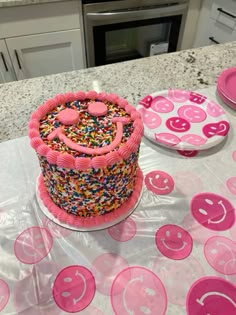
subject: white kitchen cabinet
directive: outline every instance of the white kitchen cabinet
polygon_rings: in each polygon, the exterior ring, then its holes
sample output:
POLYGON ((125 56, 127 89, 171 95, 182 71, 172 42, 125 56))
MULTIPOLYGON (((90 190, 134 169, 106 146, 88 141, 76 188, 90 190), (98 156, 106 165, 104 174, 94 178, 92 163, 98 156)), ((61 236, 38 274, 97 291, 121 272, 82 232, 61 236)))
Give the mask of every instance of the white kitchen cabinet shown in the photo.
POLYGON ((63 31, 40 34, 10 38, 6 39, 7 45, 16 75, 18 80, 35 77, 75 70, 84 68, 84 58, 82 52, 81 30, 71 30, 69 31, 63 31))
POLYGON ((10 57, 8 53, 7 47, 4 40, 0 40, 0 83, 3 83, 12 81, 16 80, 16 79, 11 61, 10 57))
POLYGON ((25 79, 81 69, 86 67, 83 27, 82 6, 80 0, 69 0, 57 2, 41 3, 24 6, 18 6, 6 8, 0 8, 0 52, 3 51, 0 55, 0 82, 25 79))
POLYGON ((236 1, 230 0, 225 1, 219 0, 204 0, 202 4, 200 16, 198 26, 194 43, 194 48, 209 45, 220 43, 224 43, 236 40, 236 1))

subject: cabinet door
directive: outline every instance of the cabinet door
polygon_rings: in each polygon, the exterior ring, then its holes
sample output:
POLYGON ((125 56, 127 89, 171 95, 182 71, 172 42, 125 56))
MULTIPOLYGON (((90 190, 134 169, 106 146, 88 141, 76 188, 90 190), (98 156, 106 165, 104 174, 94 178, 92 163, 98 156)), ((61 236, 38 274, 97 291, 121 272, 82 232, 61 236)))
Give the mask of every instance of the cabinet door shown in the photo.
POLYGON ((64 31, 18 37, 6 39, 8 48, 16 74, 18 80, 53 74, 75 70, 84 68, 85 63, 84 60, 84 49, 82 45, 81 34, 81 30, 77 29, 76 30, 64 31))
POLYGON ((4 40, 0 40, 0 83, 10 82, 11 81, 16 80, 16 79, 12 65, 8 51, 4 40))

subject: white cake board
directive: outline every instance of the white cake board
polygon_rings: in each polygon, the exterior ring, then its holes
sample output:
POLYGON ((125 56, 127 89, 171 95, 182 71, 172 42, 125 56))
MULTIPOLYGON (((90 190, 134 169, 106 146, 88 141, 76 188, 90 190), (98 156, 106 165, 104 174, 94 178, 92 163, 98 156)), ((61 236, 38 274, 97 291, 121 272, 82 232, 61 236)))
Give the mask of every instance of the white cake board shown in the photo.
POLYGON ((129 210, 128 212, 116 219, 110 222, 99 225, 101 226, 87 227, 78 227, 64 223, 60 221, 56 218, 53 215, 47 208, 43 203, 40 197, 38 187, 39 178, 38 176, 36 183, 36 198, 40 208, 42 212, 43 212, 45 216, 58 225, 71 230, 76 231, 85 232, 92 231, 96 231, 106 229, 115 225, 119 223, 129 217, 136 208, 141 200, 143 189, 141 189, 141 192, 138 200, 134 207, 129 210))

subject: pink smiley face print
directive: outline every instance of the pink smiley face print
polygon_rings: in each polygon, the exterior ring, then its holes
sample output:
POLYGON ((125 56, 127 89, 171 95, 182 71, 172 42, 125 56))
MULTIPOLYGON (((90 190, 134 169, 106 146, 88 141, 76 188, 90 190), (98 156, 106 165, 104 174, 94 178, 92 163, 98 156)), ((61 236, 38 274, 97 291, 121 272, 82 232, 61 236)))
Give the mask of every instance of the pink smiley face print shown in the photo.
POLYGON ((171 112, 174 108, 174 104, 170 101, 164 97, 162 96, 157 96, 152 100, 151 104, 151 108, 156 112, 163 113, 167 113, 171 112))
POLYGON ((122 222, 111 227, 108 230, 109 235, 115 240, 119 242, 126 242, 132 239, 135 235, 137 230, 135 221, 131 218, 130 217, 128 218, 122 222))
POLYGON ((53 288, 53 297, 58 307, 67 312, 72 313, 78 312, 86 308, 90 304, 93 299, 96 290, 94 277, 92 273, 85 267, 81 266, 73 265, 75 266, 69 266, 61 270, 57 276, 53 288))
POLYGON ((204 271, 202 267, 198 261, 190 256, 184 260, 174 261, 164 257, 157 257, 154 262, 152 270, 159 276, 165 286, 169 302, 173 304, 183 306, 185 305, 186 297, 188 290, 192 283, 200 277, 204 276, 204 271))
POLYGON ((207 116, 205 111, 199 107, 191 105, 187 105, 180 107, 178 110, 178 114, 181 118, 185 119, 191 123, 199 123, 205 120, 207 116))
POLYGON ((226 184, 227 188, 231 194, 236 195, 236 177, 229 177, 231 178, 227 179, 226 184))
POLYGON ((189 135, 185 135, 181 137, 181 140, 186 143, 190 144, 194 146, 200 146, 206 143, 207 141, 207 139, 200 136, 196 134, 187 134, 189 135))
POLYGON ((14 304, 17 314, 26 315, 44 315, 42 314, 51 315, 58 315, 61 313, 61 309, 57 306, 52 298, 52 291, 53 283, 57 274, 59 270, 59 266, 54 263, 47 261, 42 261, 34 265, 33 264, 33 269, 30 269, 24 272, 22 279, 17 282, 14 287, 14 304))
POLYGON ((189 151, 187 150, 177 150, 177 153, 182 156, 189 158, 194 157, 198 155, 198 151, 196 150, 189 151))
POLYGON ((112 285, 111 294, 111 301, 113 309, 115 315, 129 315, 133 314, 138 315, 142 315, 146 314, 151 315, 164 315, 166 312, 167 302, 167 298, 165 289, 160 279, 151 271, 145 268, 141 267, 130 267, 120 272, 115 279, 112 285))
POLYGON ((218 232, 210 230, 204 227, 195 220, 191 214, 192 213, 187 213, 187 214, 184 218, 182 224, 183 228, 188 231, 191 236, 195 242, 197 242, 203 244, 211 237, 218 235, 218 232))
POLYGON ((168 146, 174 146, 180 143, 181 141, 181 139, 175 135, 170 133, 158 133, 160 134, 155 134, 155 138, 157 142, 161 143, 168 146))
POLYGON ((167 118, 166 124, 167 128, 172 131, 175 132, 181 133, 185 132, 189 130, 191 126, 189 122, 185 119, 180 117, 172 117, 168 119, 167 118))
POLYGON ((171 259, 178 260, 180 260, 185 258, 189 256, 192 250, 193 243, 192 238, 189 233, 182 228, 176 225, 172 225, 168 224, 170 225, 165 225, 158 229, 156 233, 155 238, 156 245, 159 251, 165 256, 171 259))
POLYGON ((207 105, 206 112, 207 110, 207 114, 213 117, 218 117, 224 114, 225 114, 225 112, 221 106, 216 103, 212 101, 210 101, 207 105))
MULTIPOLYGON (((107 253, 99 256, 95 259, 92 265, 92 272, 94 275, 96 282, 96 287, 99 292, 105 295, 109 296, 113 280, 120 271, 128 267, 129 266, 125 259, 124 259, 120 256, 116 254, 111 253, 107 253)), ((118 292, 113 291, 114 295, 120 293, 118 292)))
POLYGON ((144 125, 148 127, 150 129, 154 129, 159 127, 162 121, 159 115, 150 111, 146 110, 148 109, 140 108, 139 111, 141 115, 144 125))
POLYGON ((188 101, 190 96, 190 92, 188 91, 181 90, 175 89, 170 89, 168 92, 168 97, 171 101, 181 103, 188 101))
POLYGON ((25 230, 19 235, 15 241, 14 245, 14 249, 17 259, 26 264, 32 264, 36 263, 40 261, 47 256, 51 249, 53 244, 53 239, 51 233, 47 229, 35 226, 25 230))
POLYGON ((230 127, 229 123, 226 121, 222 121, 215 123, 211 123, 204 126, 202 130, 204 135, 208 138, 210 138, 214 136, 221 136, 225 137, 228 134, 230 127))
POLYGON ((190 289, 187 297, 186 306, 188 315, 221 315, 225 314, 230 315, 236 315, 236 299, 235 295, 236 287, 229 282, 221 278, 215 277, 203 277, 198 280, 194 283, 190 289))
POLYGON ((191 202, 191 211, 193 216, 200 224, 209 229, 217 231, 223 231, 229 229, 234 224, 235 220, 235 210, 232 204, 228 200, 221 196, 213 193, 201 193, 195 196, 194 196, 191 202))
POLYGON ((153 99, 151 95, 148 95, 146 96, 138 103, 144 106, 145 108, 149 108, 151 105, 153 99))
POLYGON ((193 92, 191 92, 190 95, 189 99, 190 101, 195 103, 199 105, 203 104, 207 98, 207 97, 204 96, 200 94, 193 92))
POLYGON ((145 178, 145 184, 148 190, 158 195, 165 195, 171 193, 174 188, 174 181, 170 175, 162 171, 153 171, 149 173, 148 173, 145 178))
POLYGON ((63 238, 68 236, 73 232, 70 230, 60 226, 49 219, 45 217, 44 219, 43 217, 43 223, 42 221, 44 228, 45 228, 50 231, 51 235, 56 238, 63 238))
POLYGON ((8 285, 4 280, 0 279, 0 312, 5 308, 8 302, 10 294, 10 291, 8 285))
POLYGON ((208 262, 212 267, 213 268, 220 273, 223 274, 229 275, 236 274, 236 243, 231 240, 231 239, 221 236, 216 236, 209 239, 208 239, 204 247, 204 253, 206 258, 208 262))

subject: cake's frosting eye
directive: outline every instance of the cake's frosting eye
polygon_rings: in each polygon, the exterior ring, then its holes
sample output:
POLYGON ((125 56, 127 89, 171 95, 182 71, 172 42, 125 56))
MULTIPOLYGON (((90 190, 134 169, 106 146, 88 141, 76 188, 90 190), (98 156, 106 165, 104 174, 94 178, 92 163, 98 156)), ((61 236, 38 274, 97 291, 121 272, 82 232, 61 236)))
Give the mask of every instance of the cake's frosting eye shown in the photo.
POLYGON ((59 113, 57 117, 60 122, 65 125, 70 125, 77 124, 79 120, 79 115, 78 111, 74 110, 75 109, 66 108, 59 113))
POLYGON ((94 103, 90 103, 88 107, 88 111, 90 115, 95 116, 102 116, 106 115, 108 110, 107 105, 101 102, 92 102, 94 103))

